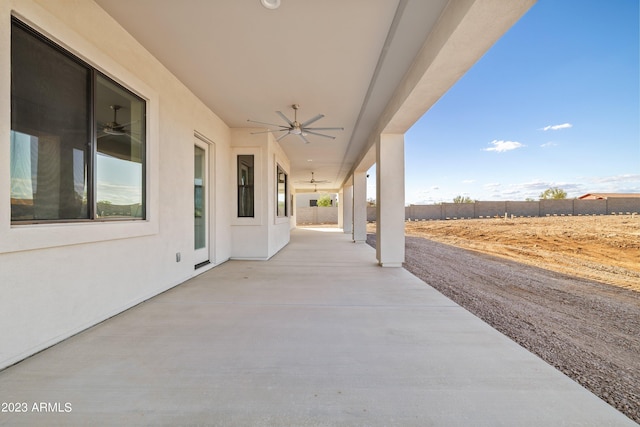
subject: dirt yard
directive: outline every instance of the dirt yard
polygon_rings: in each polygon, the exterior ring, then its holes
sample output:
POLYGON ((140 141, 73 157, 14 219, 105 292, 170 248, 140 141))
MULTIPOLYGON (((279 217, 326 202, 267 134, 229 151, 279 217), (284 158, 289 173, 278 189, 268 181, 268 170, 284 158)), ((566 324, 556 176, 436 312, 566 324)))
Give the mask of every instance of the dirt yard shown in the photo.
MULTIPOLYGON (((552 365, 640 424, 640 277, 640 218, 636 216, 610 216, 606 217, 560 217, 406 222, 406 269, 513 340, 552 365)), ((367 242, 375 247, 375 234, 368 234, 367 242)), ((368 232, 375 233, 375 224, 370 224, 368 232)))
POLYGON ((640 216, 621 215, 617 216, 546 217, 541 218, 487 219, 406 222, 406 235, 424 237, 444 243, 480 252, 494 255, 554 271, 634 290, 640 292, 640 216))

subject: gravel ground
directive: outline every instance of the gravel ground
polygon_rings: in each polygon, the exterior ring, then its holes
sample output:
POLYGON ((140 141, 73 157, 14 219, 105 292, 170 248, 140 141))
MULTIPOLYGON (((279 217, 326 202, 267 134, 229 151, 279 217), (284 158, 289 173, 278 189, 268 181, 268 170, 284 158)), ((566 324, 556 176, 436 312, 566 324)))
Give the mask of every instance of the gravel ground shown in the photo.
MULTIPOLYGON (((640 424, 640 293, 578 278, 432 241, 424 238, 407 236, 405 268, 439 291, 527 349, 540 357, 640 424)), ((368 243, 375 248, 375 235, 368 234, 368 243)))

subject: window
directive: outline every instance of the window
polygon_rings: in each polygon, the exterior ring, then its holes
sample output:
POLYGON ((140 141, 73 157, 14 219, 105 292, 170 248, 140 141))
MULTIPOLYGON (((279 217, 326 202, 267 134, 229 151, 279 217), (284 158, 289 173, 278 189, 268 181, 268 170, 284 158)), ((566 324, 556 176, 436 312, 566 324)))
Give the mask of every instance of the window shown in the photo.
POLYGON ((254 217, 254 155, 237 155, 237 162, 238 184, 238 217, 254 217))
POLYGON ((288 184, 288 176, 281 167, 277 164, 277 217, 284 217, 288 216, 287 204, 286 202, 287 198, 288 184))
POLYGON ((104 219, 145 219, 145 132, 146 102, 142 99, 15 19, 12 23, 11 56, 11 131, 10 140, 11 218, 13 222, 74 221, 104 219))

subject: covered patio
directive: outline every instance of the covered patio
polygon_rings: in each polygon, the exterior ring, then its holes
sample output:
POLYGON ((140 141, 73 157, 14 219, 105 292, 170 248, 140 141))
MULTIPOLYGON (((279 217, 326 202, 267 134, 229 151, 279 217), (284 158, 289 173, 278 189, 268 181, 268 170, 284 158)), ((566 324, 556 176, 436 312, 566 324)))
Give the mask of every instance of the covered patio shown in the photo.
POLYGON ((607 426, 635 425, 629 419, 550 366, 493 329, 403 269, 380 269, 375 262, 372 247, 356 243, 340 229, 294 229, 290 244, 268 261, 230 261, 1 372, 0 393, 3 402, 26 403, 27 413, 0 413, 0 425, 147 425, 302 426, 306 425, 393 426, 529 426, 552 425, 607 426))

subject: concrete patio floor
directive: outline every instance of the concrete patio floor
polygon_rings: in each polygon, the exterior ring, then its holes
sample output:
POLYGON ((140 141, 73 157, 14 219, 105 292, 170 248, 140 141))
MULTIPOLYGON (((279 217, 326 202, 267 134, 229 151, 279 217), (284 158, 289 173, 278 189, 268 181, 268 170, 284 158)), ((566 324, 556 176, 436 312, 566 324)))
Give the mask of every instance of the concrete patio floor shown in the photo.
POLYGON ((402 269, 377 267, 374 250, 365 244, 355 244, 341 231, 300 229, 293 232, 291 243, 268 262, 230 261, 0 373, 1 402, 26 402, 27 413, 0 412, 0 425, 92 426, 177 425, 269 426, 634 426, 633 422, 577 384, 402 269), (55 412, 37 412, 32 409, 42 401, 55 412))

